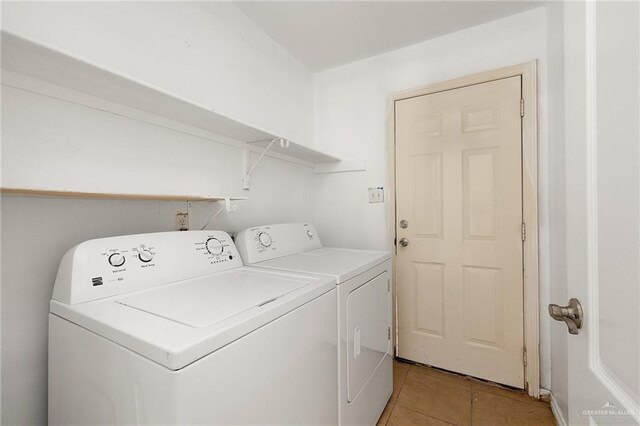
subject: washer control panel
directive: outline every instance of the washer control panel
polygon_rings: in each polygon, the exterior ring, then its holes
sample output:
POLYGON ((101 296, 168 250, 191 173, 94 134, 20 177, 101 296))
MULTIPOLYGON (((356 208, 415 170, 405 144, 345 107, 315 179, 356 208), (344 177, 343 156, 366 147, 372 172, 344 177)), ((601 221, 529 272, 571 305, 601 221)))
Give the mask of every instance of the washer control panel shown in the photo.
POLYGON ((123 246, 110 248, 99 253, 116 272, 124 272, 127 268, 138 264, 140 267, 153 266, 156 265, 152 262, 155 256, 155 248, 143 243, 137 246, 129 247, 123 246))
POLYGON ((78 245, 67 252, 60 265, 52 299, 69 304, 80 303, 101 298, 108 297, 226 270, 243 266, 241 258, 233 242, 227 233, 220 231, 188 231, 145 234, 106 238, 87 241, 78 245))
POLYGON ((236 245, 245 264, 250 264, 273 259, 293 254, 304 252, 322 247, 322 244, 313 225, 306 223, 288 223, 286 224, 266 225, 246 229, 238 233, 236 237, 236 245))

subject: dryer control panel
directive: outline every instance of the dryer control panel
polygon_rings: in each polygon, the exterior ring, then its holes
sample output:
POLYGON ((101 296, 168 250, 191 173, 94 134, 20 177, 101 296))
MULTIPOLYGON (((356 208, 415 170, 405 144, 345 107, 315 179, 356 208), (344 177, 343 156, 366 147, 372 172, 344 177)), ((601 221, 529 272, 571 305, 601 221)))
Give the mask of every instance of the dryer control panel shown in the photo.
POLYGON ((241 258, 233 242, 227 233, 222 231, 187 231, 144 234, 114 237, 86 241, 70 249, 63 258, 59 267, 53 294, 53 299, 66 304, 75 304, 117 295, 239 267, 243 266, 241 258))
POLYGON ((322 244, 313 225, 306 223, 285 223, 287 224, 266 225, 246 229, 238 233, 235 239, 236 244, 245 264, 251 264, 316 249, 321 248, 322 244))

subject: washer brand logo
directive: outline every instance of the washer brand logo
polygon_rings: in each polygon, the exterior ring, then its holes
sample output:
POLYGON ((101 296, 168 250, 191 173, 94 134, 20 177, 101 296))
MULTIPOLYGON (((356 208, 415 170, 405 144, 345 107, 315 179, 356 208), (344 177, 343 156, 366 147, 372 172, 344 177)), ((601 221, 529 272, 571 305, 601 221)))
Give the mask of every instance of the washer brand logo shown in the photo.
POLYGON ((91 279, 93 287, 94 286, 98 286, 103 284, 103 278, 101 277, 95 277, 91 279))

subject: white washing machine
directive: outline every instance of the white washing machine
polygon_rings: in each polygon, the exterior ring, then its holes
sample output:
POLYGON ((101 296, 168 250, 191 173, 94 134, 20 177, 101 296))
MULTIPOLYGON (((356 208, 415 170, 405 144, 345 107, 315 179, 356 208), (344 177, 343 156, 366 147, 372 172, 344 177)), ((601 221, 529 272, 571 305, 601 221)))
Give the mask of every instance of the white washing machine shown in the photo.
POLYGON ((254 227, 240 232, 234 239, 245 264, 276 271, 292 273, 312 273, 334 277, 338 291, 337 303, 338 311, 338 376, 339 388, 338 395, 339 423, 343 425, 371 425, 376 423, 391 395, 393 386, 392 373, 391 316, 391 260, 388 252, 324 248, 313 226, 305 223, 295 223, 254 227))
POLYGON ((134 235, 87 241, 71 249, 61 261, 50 307, 49 354, 49 423, 54 424, 314 424, 328 425, 337 423, 336 296, 335 282, 332 278, 244 267, 233 242, 226 233, 218 231, 197 231, 134 235))

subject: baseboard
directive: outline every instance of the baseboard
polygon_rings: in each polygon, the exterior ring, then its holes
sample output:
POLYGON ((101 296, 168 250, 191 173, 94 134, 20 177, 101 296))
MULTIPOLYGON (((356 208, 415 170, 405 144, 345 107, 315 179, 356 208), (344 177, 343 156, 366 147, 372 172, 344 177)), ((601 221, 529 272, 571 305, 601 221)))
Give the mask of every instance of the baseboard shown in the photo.
POLYGON ((539 398, 540 400, 545 402, 550 403, 551 393, 548 389, 540 388, 539 391, 539 398))
POLYGON ((567 426, 568 424, 565 419, 561 410, 552 392, 545 390, 541 389, 541 393, 544 391, 550 395, 550 408, 558 426, 567 426))

